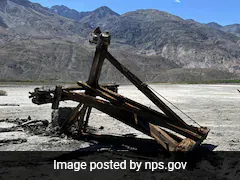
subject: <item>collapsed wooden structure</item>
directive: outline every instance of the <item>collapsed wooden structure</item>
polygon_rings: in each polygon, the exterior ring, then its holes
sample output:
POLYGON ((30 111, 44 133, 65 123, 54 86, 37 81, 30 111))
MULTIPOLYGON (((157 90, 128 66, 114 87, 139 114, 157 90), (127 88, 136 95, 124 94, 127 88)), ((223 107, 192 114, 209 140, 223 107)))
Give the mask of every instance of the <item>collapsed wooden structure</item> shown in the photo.
POLYGON ((96 28, 92 34, 92 39, 89 41, 96 44, 96 50, 89 78, 87 82, 78 82, 78 87, 68 88, 62 88, 61 86, 57 86, 55 90, 43 91, 37 89, 31 94, 32 102, 39 105, 41 104, 52 103, 52 109, 58 109, 60 101, 64 101, 69 100, 79 102, 79 104, 73 111, 71 116, 62 125, 61 129, 66 130, 78 121, 79 134, 85 133, 92 108, 95 108, 128 125, 154 138, 162 147, 168 151, 191 151, 195 146, 200 144, 207 136, 209 129, 205 127, 195 127, 187 124, 171 109, 158 97, 153 93, 151 89, 111 55, 108 51, 108 47, 110 44, 110 36, 108 32, 102 33, 100 29, 96 28), (163 112, 154 110, 141 104, 118 94, 116 90, 118 86, 102 86, 97 83, 99 79, 104 60, 104 59, 108 59, 113 66, 114 66, 128 79, 144 94, 163 112), (83 92, 76 92, 76 90, 83 90, 83 92))

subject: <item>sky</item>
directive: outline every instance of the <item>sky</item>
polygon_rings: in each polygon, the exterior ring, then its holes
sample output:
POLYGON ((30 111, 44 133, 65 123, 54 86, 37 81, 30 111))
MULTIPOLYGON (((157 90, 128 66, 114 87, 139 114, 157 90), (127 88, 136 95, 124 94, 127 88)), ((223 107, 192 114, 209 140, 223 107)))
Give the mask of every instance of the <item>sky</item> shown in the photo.
POLYGON ((116 12, 120 14, 124 14, 125 12, 134 11, 138 9, 156 9, 170 13, 179 16, 184 19, 192 19, 199 22, 203 23, 216 22, 222 25, 227 25, 236 23, 240 24, 240 0, 30 0, 30 1, 39 3, 43 6, 48 7, 55 5, 64 5, 72 9, 79 11, 91 11, 101 6, 107 6, 116 12))

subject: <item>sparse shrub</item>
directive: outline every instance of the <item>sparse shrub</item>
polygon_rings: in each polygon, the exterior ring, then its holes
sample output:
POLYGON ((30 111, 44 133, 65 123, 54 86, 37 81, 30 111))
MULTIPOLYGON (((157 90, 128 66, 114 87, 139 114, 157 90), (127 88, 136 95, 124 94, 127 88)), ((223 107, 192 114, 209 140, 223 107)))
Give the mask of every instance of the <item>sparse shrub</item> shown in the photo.
POLYGON ((7 96, 7 92, 3 90, 0 90, 0 96, 7 96))

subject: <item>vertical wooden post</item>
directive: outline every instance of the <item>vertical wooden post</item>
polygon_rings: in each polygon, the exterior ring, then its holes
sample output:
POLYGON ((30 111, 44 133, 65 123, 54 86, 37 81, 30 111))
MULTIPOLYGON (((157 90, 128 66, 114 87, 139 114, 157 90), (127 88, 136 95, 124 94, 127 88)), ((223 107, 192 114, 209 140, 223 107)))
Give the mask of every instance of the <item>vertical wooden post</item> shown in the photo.
POLYGON ((78 122, 79 133, 81 136, 82 132, 82 128, 84 119, 86 112, 88 106, 84 104, 82 108, 79 113, 80 115, 78 122))
POLYGON ((100 76, 104 60, 106 56, 107 48, 106 46, 100 44, 100 45, 97 46, 96 49, 95 55, 93 61, 90 73, 87 83, 88 84, 92 87, 94 88, 98 87, 98 83, 100 76))
POLYGON ((83 131, 86 132, 86 128, 88 124, 90 116, 90 115, 92 108, 90 105, 87 110, 87 114, 83 127, 83 131))
POLYGON ((52 103, 52 109, 58 109, 59 107, 59 103, 61 99, 62 91, 62 86, 56 86, 55 92, 54 95, 54 99, 52 103))
POLYGON ((94 88, 98 87, 98 81, 100 77, 101 72, 104 60, 106 57, 107 50, 108 46, 110 43, 110 37, 109 33, 102 33, 100 29, 101 28, 96 28, 93 33, 94 33, 94 37, 98 39, 95 41, 93 41, 97 44, 95 54, 92 65, 88 81, 87 82, 90 86, 94 88))
MULTIPOLYGON (((104 60, 106 57, 107 50, 108 46, 110 43, 110 36, 108 33, 104 34, 103 35, 100 29, 101 28, 96 28, 93 33, 97 39, 96 43, 97 43, 96 49, 89 77, 87 83, 89 85, 93 88, 95 88, 99 87, 99 84, 98 84, 104 60)), ((89 111, 87 111, 87 115, 84 125, 83 130, 86 131, 86 127, 87 127, 91 111, 92 107, 91 108, 90 106, 85 108, 89 111)), ((93 92, 87 91, 86 90, 85 94, 88 95, 95 97, 96 96, 93 92)), ((86 112, 86 111, 84 112, 85 114, 86 112)))

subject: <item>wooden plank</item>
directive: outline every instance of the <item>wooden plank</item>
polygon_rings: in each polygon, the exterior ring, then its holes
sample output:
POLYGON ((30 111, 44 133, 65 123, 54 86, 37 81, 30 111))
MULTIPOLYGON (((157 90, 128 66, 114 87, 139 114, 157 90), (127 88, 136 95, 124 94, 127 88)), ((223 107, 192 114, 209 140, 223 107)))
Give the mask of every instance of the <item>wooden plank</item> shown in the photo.
POLYGON ((154 137, 155 140, 165 148, 163 149, 165 149, 169 151, 174 151, 176 147, 178 144, 178 142, 176 141, 171 137, 163 130, 161 129, 157 126, 150 123, 149 122, 150 133, 152 137, 154 137))
MULTIPOLYGON (((119 101, 122 102, 126 102, 131 104, 139 108, 140 109, 142 109, 144 111, 152 111, 150 112, 160 116, 165 116, 166 118, 168 117, 164 114, 157 111, 153 109, 151 109, 151 108, 141 104, 126 97, 122 96, 121 95, 107 89, 101 86, 98 88, 102 91, 107 93, 115 98, 119 101)), ((174 121, 171 121, 171 119, 168 120, 172 122, 174 121)))

